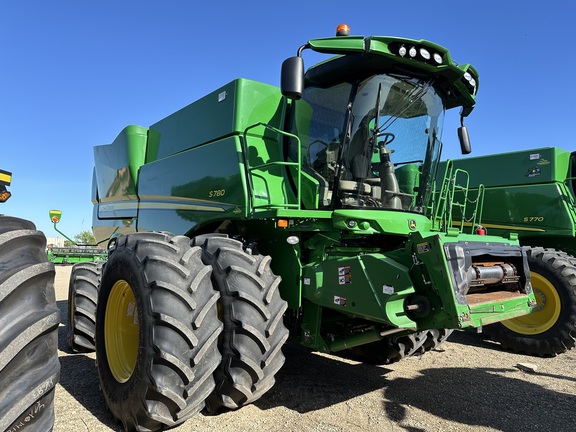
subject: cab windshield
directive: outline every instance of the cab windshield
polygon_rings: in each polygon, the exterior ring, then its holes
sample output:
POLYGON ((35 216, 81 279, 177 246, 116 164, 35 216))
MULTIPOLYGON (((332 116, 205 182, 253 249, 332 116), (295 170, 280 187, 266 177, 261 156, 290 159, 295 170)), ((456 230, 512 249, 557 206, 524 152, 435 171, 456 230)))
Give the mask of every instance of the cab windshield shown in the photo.
MULTIPOLYGON (((403 76, 375 75, 361 81, 353 83, 342 83, 328 88, 308 87, 305 91, 302 99, 296 102, 293 132, 300 137, 302 148, 302 165, 311 182, 318 183, 319 198, 318 208, 347 208, 388 209, 424 213, 432 191, 432 183, 441 148, 440 138, 445 107, 430 82, 403 76)), ((297 155, 297 149, 292 142, 291 155, 297 155)))

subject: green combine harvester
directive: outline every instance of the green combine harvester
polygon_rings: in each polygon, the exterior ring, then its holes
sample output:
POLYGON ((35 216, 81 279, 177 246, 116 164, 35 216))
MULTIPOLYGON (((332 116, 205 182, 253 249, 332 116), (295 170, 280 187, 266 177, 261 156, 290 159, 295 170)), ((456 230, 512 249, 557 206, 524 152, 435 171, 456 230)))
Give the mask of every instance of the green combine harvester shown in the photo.
MULTIPOLYGON (((54 402, 55 390, 60 374, 60 365, 58 357, 58 332, 60 313, 56 304, 54 285, 55 266, 46 259, 46 238, 31 221, 0 214, 0 431, 51 431, 54 424, 54 402)), ((12 173, 0 169, 0 204, 5 202, 13 195, 8 190, 12 180, 12 173)))
MULTIPOLYGON (((178 425, 201 410, 237 409, 260 398, 271 388, 284 361, 282 347, 288 338, 311 349, 383 364, 434 349, 455 329, 476 328, 529 314, 536 303, 531 284, 526 252, 513 237, 484 236, 441 225, 441 219, 426 216, 430 206, 440 215, 449 211, 433 201, 433 185, 441 154, 441 137, 445 110, 461 108, 461 122, 474 108, 479 81, 478 72, 470 64, 456 64, 446 49, 429 41, 377 36, 350 36, 344 27, 336 37, 309 40, 282 64, 281 88, 245 79, 235 80, 149 127, 127 126, 111 144, 94 147, 95 166, 92 196, 94 207, 93 231, 99 242, 112 236, 107 264, 73 273, 70 284, 70 342, 78 351, 95 347, 101 389, 112 413, 129 430, 158 430, 178 425), (305 71, 302 55, 310 50, 330 57, 305 71)), ((471 152, 465 126, 458 129, 463 153, 471 152)))
MULTIPOLYGON (((484 201, 480 225, 489 233, 500 236, 517 235, 527 252, 532 284, 537 302, 536 310, 529 315, 508 320, 485 327, 483 332, 507 348, 516 352, 542 356, 553 356, 574 348, 576 343, 576 257, 576 154, 559 148, 548 147, 455 160, 450 162, 454 170, 461 170, 469 174, 469 186, 473 191, 484 190, 484 201)), ((471 208, 462 219, 462 213, 455 215, 455 221, 468 224, 473 212, 471 208)))

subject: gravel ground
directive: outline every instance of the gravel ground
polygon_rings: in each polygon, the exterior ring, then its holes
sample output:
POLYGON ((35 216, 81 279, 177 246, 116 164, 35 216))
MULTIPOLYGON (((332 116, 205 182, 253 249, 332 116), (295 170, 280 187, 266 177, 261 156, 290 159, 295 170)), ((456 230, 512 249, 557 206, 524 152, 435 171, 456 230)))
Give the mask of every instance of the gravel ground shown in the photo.
MULTIPOLYGON (((576 351, 547 359, 516 355, 501 350, 498 346, 475 335, 455 333, 440 349, 419 357, 414 357, 386 367, 374 367, 328 355, 311 353, 297 346, 286 345, 286 363, 277 376, 276 385, 260 400, 237 411, 231 411, 212 416, 200 414, 172 431, 271 431, 316 431, 321 432, 358 431, 540 431, 555 432, 576 430, 576 351), (527 372, 518 367, 518 363, 530 363, 536 367, 536 372, 527 372)), ((56 414, 55 432, 98 431, 122 431, 108 411, 99 389, 94 354, 74 354, 67 347, 66 338, 68 281, 72 266, 56 266, 56 294, 62 317, 59 336, 59 354, 62 366, 61 380, 56 390, 55 406, 56 414)))

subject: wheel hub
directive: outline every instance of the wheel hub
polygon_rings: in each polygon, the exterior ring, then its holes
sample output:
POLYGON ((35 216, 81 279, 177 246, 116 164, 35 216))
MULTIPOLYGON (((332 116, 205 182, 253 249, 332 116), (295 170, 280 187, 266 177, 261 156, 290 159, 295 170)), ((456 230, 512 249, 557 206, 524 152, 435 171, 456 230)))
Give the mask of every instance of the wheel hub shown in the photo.
POLYGON ((537 273, 531 273, 532 284, 536 300, 537 300, 537 305, 533 312, 527 315, 509 320, 503 321, 502 324, 514 332, 525 335, 531 335, 540 334, 550 329, 557 321, 559 317, 561 309, 561 301, 557 291, 553 284, 545 277, 537 273))
POLYGON ((129 283, 124 280, 118 280, 112 287, 106 308, 104 327, 104 338, 107 358, 109 367, 112 374, 118 382, 123 383, 127 381, 133 374, 136 364, 139 342, 139 331, 138 312, 134 294, 129 283))

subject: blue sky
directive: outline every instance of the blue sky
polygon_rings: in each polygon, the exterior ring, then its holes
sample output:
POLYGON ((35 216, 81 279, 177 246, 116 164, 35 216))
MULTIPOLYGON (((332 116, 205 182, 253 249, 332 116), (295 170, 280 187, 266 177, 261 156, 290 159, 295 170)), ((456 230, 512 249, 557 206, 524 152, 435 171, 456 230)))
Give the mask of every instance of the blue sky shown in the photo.
MULTIPOLYGON (((576 5, 573 1, 488 0, 479 2, 451 1, 370 1, 366 2, 297 0, 286 2, 259 1, 227 2, 201 2, 178 0, 100 0, 96 1, 24 0, 0 2, 0 168, 13 172, 12 198, 0 207, 0 212, 30 219, 48 236, 56 236, 47 214, 52 207, 64 211, 60 229, 71 236, 91 228, 92 206, 90 201, 93 145, 109 144, 126 124, 148 126, 239 76, 278 85, 281 63, 310 38, 333 36, 338 23, 348 23, 355 35, 384 35, 426 39, 447 47, 456 61, 475 65, 481 75, 477 107, 467 121, 474 155, 547 146, 574 149, 576 55, 574 49, 576 5)), ((444 157, 458 157, 458 111, 448 111, 444 132, 444 157)), ((311 56, 304 55, 309 67, 311 56)))

